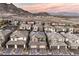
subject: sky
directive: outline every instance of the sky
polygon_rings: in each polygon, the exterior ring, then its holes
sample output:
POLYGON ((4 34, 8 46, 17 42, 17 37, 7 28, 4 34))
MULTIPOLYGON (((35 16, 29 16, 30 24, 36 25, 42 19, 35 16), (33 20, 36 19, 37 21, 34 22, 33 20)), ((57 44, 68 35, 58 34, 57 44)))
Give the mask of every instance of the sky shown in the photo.
POLYGON ((55 12, 76 12, 77 13, 78 12, 79 14, 79 3, 15 3, 16 6, 25 10, 33 13, 42 12, 46 12, 50 13, 55 12))

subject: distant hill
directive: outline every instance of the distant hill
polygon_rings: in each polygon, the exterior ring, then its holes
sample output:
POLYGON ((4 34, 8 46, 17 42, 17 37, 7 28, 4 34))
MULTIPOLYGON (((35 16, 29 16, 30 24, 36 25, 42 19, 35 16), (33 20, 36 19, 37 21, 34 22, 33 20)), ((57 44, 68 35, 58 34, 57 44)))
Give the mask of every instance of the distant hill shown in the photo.
POLYGON ((71 12, 60 12, 56 13, 50 13, 51 15, 55 16, 59 17, 57 16, 62 17, 79 17, 79 13, 71 12))
POLYGON ((0 13, 10 13, 20 15, 31 15, 33 14, 20 8, 18 8, 14 5, 11 3, 12 4, 0 3, 0 13))
POLYGON ((51 15, 49 13, 45 12, 38 12, 40 13, 35 13, 32 15, 37 16, 42 16, 40 15, 44 16, 51 15))

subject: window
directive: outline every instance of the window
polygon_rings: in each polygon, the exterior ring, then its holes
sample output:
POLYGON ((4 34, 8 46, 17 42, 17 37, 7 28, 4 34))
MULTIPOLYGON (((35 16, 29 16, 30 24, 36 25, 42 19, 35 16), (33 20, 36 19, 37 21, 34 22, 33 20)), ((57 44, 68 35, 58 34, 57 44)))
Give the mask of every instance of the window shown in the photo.
POLYGON ((13 38, 11 38, 11 41, 13 41, 13 38))
POLYGON ((37 38, 33 38, 32 40, 33 42, 37 42, 39 40, 37 38))
POLYGON ((24 37, 25 42, 26 41, 26 37, 24 37))
POLYGON ((23 40, 23 37, 19 37, 19 38, 16 39, 18 40, 23 40))
POLYGON ((17 41, 17 38, 15 38, 15 41, 17 41))
POLYGON ((43 42, 45 40, 42 38, 40 38, 39 41, 43 42))
POLYGON ((65 40, 68 41, 68 39, 65 40))

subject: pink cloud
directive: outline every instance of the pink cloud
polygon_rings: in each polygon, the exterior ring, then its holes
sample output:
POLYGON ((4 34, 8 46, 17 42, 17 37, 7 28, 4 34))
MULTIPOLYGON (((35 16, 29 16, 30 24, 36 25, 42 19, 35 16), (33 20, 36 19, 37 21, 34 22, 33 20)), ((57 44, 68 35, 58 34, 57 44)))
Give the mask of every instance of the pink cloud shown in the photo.
POLYGON ((79 4, 71 4, 59 3, 56 3, 52 4, 40 4, 28 5, 30 6, 27 5, 23 6, 23 9, 31 12, 79 12, 79 4))

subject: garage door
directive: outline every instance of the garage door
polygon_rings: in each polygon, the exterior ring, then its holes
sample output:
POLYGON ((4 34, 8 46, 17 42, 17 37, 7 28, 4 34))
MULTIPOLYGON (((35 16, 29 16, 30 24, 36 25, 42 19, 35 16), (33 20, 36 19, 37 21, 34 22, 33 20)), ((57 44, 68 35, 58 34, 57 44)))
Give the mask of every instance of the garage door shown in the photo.
POLYGON ((57 46, 52 46, 51 49, 57 49, 57 46))
POLYGON ((24 48, 24 46, 22 45, 17 45, 17 48, 24 48))
POLYGON ((8 45, 8 48, 14 48, 14 45, 8 45))
POLYGON ((65 49, 65 46, 60 46, 60 49, 65 49))

